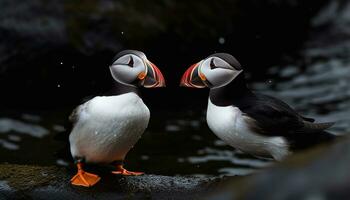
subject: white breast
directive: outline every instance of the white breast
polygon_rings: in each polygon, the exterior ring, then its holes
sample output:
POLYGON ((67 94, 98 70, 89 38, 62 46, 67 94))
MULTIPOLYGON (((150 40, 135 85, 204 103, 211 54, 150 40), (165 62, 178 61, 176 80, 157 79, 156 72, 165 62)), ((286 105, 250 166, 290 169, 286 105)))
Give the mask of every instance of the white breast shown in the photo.
POLYGON ((257 156, 268 157, 272 157, 277 160, 281 160, 281 159, 289 154, 288 147, 287 143, 283 137, 269 137, 263 136, 253 132, 249 127, 246 120, 247 116, 243 115, 243 114, 239 108, 232 106, 217 106, 212 103, 209 98, 208 106, 207 111, 207 122, 209 127, 217 136, 228 144, 244 152, 257 156))
POLYGON ((96 97, 82 105, 80 109, 78 120, 73 129, 70 135, 71 152, 73 157, 83 157, 88 162, 98 162, 107 163, 119 160, 123 160, 127 153, 139 139, 148 125, 150 114, 148 109, 139 96, 134 93, 127 93, 122 95, 106 97, 96 97))

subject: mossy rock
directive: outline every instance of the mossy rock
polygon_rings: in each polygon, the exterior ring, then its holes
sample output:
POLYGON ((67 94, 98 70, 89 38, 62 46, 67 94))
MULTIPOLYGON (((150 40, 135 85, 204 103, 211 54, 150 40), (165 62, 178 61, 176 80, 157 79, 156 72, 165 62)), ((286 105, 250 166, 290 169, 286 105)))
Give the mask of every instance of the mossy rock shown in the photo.
POLYGON ((70 178, 75 172, 70 169, 62 168, 54 166, 49 167, 43 166, 17 165, 11 164, 0 164, 0 199, 83 199, 137 198, 148 198, 163 199, 169 197, 173 199, 181 199, 185 198, 192 199, 200 196, 205 192, 209 191, 217 185, 221 179, 213 177, 208 177, 174 176, 175 177, 156 175, 128 176, 128 177, 119 176, 97 170, 102 179, 95 186, 88 188, 73 186, 69 183, 70 178))

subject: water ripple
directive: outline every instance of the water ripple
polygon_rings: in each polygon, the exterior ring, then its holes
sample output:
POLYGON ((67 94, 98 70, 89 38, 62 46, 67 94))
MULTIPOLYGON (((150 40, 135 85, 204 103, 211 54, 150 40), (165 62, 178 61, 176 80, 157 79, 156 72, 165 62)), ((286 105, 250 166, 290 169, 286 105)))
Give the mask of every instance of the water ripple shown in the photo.
POLYGON ((41 126, 28 123, 26 123, 16 120, 8 118, 0 118, 0 133, 7 133, 11 131, 17 132, 23 134, 29 135, 33 137, 41 138, 50 133, 49 132, 49 131, 41 126))

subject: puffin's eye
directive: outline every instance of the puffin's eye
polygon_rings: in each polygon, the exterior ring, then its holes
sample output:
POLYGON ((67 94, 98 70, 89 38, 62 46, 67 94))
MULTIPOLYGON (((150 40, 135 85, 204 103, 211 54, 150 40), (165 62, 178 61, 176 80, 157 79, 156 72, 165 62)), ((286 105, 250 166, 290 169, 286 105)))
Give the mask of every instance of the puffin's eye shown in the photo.
POLYGON ((213 69, 217 68, 219 67, 215 66, 214 62, 214 58, 212 58, 210 62, 210 68, 213 69))
POLYGON ((131 67, 133 67, 134 63, 134 61, 131 55, 130 58, 130 59, 127 65, 131 67))

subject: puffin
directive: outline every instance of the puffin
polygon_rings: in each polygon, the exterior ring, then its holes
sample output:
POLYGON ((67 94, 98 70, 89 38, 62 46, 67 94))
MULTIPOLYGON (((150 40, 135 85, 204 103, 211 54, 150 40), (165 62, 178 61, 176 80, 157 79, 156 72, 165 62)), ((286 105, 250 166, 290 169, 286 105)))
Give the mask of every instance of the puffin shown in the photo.
POLYGON ((280 161, 289 155, 298 150, 304 149, 319 143, 333 140, 336 136, 324 130, 334 125, 334 122, 316 123, 315 119, 303 116, 293 109, 286 103, 274 97, 262 94, 256 93, 249 89, 246 83, 243 68, 236 58, 227 53, 215 53, 189 67, 182 76, 180 86, 195 88, 210 88, 206 117, 207 124, 211 131, 215 134, 227 144, 241 151, 256 157, 271 159, 280 161))
POLYGON ((71 178, 70 183, 74 185, 88 187, 95 185, 101 178, 97 175, 84 171, 83 166, 86 163, 111 164, 115 166, 115 170, 110 173, 125 175, 140 175, 144 173, 140 172, 134 172, 126 170, 123 166, 123 162, 127 153, 136 143, 140 138, 148 125, 150 117, 150 112, 148 108, 144 103, 138 91, 138 87, 152 88, 165 87, 165 81, 163 75, 156 65, 149 61, 143 52, 134 50, 125 50, 118 53, 113 59, 112 63, 109 68, 114 84, 112 92, 106 96, 97 96, 75 108, 69 118, 73 125, 72 129, 69 136, 70 150, 77 167, 77 174, 71 178))

